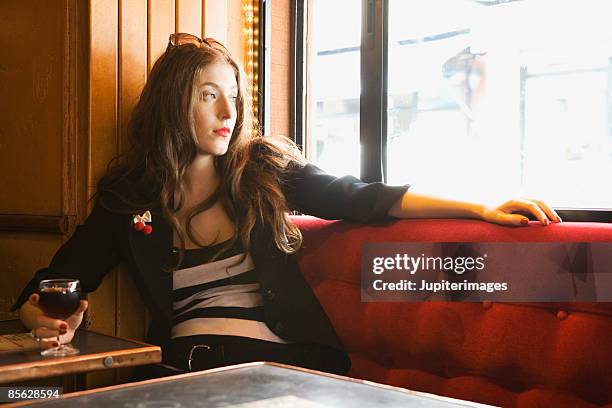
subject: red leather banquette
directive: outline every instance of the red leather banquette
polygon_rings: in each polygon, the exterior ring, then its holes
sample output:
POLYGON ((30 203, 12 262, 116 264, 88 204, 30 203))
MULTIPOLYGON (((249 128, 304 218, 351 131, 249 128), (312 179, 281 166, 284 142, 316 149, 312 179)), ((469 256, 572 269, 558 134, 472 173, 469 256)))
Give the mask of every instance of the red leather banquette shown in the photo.
MULTIPOLYGON (((563 223, 542 227, 535 223, 523 228, 502 227, 474 220, 401 220, 375 225, 360 225, 301 216, 293 218, 304 234, 304 245, 299 258, 302 270, 332 321, 352 360, 350 376, 446 396, 507 407, 612 407, 612 303, 566 303, 422 302, 408 303, 378 302, 364 303, 360 302, 360 250, 362 242, 514 242, 573 242, 612 241, 612 225, 599 223, 563 223)), ((518 269, 516 273, 529 273, 518 269)))

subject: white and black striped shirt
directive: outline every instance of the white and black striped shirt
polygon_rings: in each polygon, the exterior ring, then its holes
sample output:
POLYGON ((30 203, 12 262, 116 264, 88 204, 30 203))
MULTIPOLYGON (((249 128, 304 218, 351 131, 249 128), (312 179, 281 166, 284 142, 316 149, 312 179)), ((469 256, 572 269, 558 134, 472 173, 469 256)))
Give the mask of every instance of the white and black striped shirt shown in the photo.
POLYGON ((172 338, 197 335, 225 335, 246 337, 281 343, 286 343, 268 328, 264 320, 263 302, 254 262, 249 254, 239 263, 244 254, 238 244, 224 254, 224 258, 209 262, 219 245, 199 249, 187 250, 182 264, 183 268, 175 271, 173 275, 173 308, 174 312, 172 338))

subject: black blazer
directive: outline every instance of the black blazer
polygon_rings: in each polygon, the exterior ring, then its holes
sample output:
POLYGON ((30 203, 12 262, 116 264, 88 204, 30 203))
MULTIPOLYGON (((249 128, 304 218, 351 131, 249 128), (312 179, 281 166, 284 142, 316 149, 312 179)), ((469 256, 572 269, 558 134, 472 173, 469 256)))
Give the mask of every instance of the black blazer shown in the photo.
MULTIPOLYGON (((160 207, 145 209, 137 213, 151 210, 153 231, 149 236, 133 229, 133 214, 113 212, 103 207, 98 201, 83 225, 77 227, 74 234, 58 251, 47 268, 39 269, 10 310, 17 310, 37 288, 39 282, 44 279, 68 277, 80 279, 83 292, 92 292, 98 287, 107 273, 121 262, 125 263, 152 318, 147 341, 164 348, 170 338, 172 323, 172 274, 162 269, 175 263, 171 227, 161 214, 160 207)), ((250 252, 260 274, 259 278, 264 307, 266 324, 275 334, 289 342, 318 345, 329 350, 335 372, 347 372, 350 362, 327 316, 299 270, 296 256, 285 254, 277 248, 268 226, 259 224, 252 231, 250 252)), ((282 186, 291 209, 326 219, 342 219, 364 223, 388 219, 387 211, 404 194, 409 186, 391 187, 381 183, 366 184, 351 176, 337 178, 327 174, 314 165, 293 167, 282 186)))

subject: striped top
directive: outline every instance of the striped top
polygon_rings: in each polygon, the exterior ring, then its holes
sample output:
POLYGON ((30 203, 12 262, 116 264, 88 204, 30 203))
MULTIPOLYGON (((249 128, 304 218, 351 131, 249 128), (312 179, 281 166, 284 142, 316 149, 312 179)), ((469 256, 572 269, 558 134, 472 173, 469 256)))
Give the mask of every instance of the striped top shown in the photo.
POLYGON ((226 335, 246 337, 281 343, 286 343, 268 328, 264 320, 263 301, 254 263, 249 253, 242 261, 243 253, 239 243, 224 254, 222 259, 209 261, 222 243, 213 246, 190 250, 186 250, 182 269, 176 270, 173 275, 173 319, 172 338, 196 335, 226 335))

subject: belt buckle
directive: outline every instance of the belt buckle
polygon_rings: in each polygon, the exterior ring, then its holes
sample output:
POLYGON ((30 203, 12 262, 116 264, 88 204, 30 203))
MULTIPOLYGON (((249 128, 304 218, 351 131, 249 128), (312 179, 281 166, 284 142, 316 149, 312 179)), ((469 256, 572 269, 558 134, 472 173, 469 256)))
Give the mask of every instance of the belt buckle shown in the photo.
POLYGON ((192 369, 193 354, 195 350, 201 348, 205 350, 211 350, 211 347, 208 345, 202 344, 204 345, 197 345, 192 347, 189 353, 188 358, 188 368, 191 373, 192 369))

